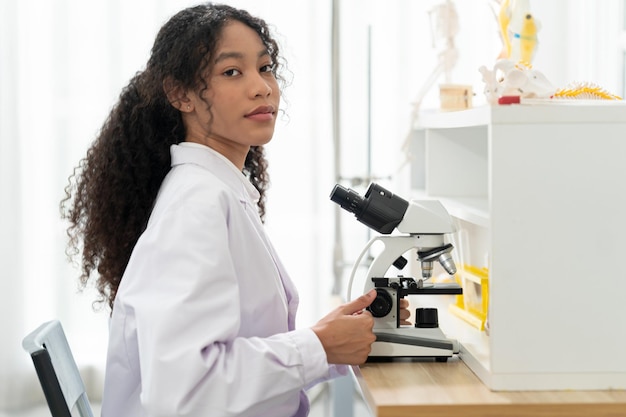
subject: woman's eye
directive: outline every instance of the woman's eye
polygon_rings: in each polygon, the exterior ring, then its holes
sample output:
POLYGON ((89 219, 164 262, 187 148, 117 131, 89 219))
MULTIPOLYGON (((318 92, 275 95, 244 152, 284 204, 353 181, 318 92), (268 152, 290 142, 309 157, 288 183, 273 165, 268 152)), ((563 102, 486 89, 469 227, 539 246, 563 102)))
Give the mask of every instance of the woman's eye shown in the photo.
POLYGON ((268 65, 263 65, 260 69, 261 72, 273 72, 274 68, 274 65, 272 64, 266 64, 268 65))
POLYGON ((241 73, 239 70, 235 69, 228 69, 230 70, 226 70, 223 74, 229 77, 234 77, 232 76, 240 75, 241 73))

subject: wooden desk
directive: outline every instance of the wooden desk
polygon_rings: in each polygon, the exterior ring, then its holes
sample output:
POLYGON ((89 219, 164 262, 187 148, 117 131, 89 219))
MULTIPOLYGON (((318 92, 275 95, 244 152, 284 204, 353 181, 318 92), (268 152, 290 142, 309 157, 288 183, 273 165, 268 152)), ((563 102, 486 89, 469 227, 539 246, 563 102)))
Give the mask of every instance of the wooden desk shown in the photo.
POLYGON ((368 363, 359 367, 353 367, 353 372, 367 404, 376 417, 514 417, 626 417, 626 390, 604 391, 547 391, 525 392, 493 392, 486 387, 459 358, 453 357, 446 363, 420 362, 368 363))

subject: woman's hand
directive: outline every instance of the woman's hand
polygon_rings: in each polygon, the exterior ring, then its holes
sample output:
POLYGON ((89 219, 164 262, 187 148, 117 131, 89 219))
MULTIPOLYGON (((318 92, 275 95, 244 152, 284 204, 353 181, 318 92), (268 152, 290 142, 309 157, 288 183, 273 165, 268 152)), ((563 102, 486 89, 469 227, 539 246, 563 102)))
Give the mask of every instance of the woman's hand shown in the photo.
POLYGON ((404 298, 400 298, 399 308, 400 322, 401 325, 410 325, 412 324, 409 320, 411 313, 409 309, 409 302, 408 300, 404 298))
POLYGON ((350 302, 338 307, 317 323, 312 328, 321 342, 325 350, 328 363, 337 364, 359 365, 365 362, 371 350, 371 345, 376 339, 373 330, 374 320, 371 314, 364 309, 370 305, 376 297, 376 290, 372 290, 350 302))

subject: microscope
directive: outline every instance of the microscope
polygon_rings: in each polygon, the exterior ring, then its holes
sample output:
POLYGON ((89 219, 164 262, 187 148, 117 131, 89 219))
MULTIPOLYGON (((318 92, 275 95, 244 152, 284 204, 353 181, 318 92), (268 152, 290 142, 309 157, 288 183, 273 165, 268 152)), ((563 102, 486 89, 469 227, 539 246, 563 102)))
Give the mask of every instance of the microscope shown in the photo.
POLYGON ((382 242, 384 247, 380 253, 374 257, 367 271, 364 287, 364 293, 376 288, 377 296, 368 309, 374 318, 374 332, 377 336, 367 361, 390 360, 394 358, 433 358, 440 363, 459 352, 459 342, 446 337, 439 327, 437 308, 416 308, 415 325, 400 325, 400 299, 411 294, 462 294, 462 289, 457 283, 433 283, 428 280, 432 277, 434 263, 438 262, 449 275, 456 274, 456 267, 451 256, 453 246, 445 241, 445 235, 456 231, 450 215, 438 200, 413 200, 409 202, 373 182, 363 197, 354 191, 337 184, 330 195, 330 199, 355 216, 357 220, 381 234, 370 239, 353 266, 348 286, 348 300, 350 300, 353 279, 364 257, 376 242, 382 242), (392 265, 400 271, 409 263, 403 254, 415 248, 421 268, 421 277, 417 279, 400 275, 393 277, 385 276, 392 265), (391 235, 395 228, 400 234, 391 235))

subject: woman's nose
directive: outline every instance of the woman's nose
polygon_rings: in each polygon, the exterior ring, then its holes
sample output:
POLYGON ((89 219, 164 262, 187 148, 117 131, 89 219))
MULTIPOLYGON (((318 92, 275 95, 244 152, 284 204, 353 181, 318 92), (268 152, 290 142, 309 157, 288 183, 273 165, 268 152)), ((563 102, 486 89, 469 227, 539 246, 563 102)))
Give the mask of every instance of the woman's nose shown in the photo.
POLYGON ((260 75, 255 78, 253 85, 253 89, 252 89, 254 97, 265 97, 269 96, 272 92, 272 88, 269 82, 260 75))

